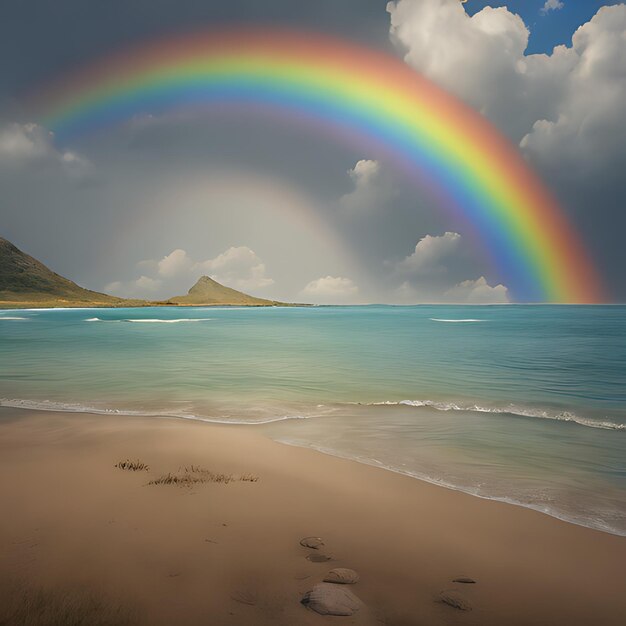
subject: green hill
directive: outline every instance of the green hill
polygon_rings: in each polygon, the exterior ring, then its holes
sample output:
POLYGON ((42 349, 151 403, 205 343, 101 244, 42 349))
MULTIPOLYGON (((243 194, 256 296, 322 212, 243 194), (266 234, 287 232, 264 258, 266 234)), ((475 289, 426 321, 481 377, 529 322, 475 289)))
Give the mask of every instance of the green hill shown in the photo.
POLYGON ((171 298, 168 302, 184 305, 229 305, 252 306, 269 306, 281 304, 273 301, 254 297, 221 284, 207 276, 202 276, 189 291, 187 295, 171 298))
POLYGON ((52 271, 42 263, 19 249, 6 239, 0 237, 0 306, 7 307, 14 307, 30 305, 37 306, 119 306, 126 302, 122 299, 86 289, 52 271))

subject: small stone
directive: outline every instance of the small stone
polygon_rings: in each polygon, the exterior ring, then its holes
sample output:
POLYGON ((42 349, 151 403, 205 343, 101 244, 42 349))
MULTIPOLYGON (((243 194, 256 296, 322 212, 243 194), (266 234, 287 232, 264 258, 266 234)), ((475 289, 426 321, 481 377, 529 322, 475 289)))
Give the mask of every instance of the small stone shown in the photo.
POLYGON ((331 556, 320 553, 312 553, 308 555, 307 554, 306 559, 312 562, 317 563, 326 562, 332 560, 331 556))
POLYGON ((359 579, 358 573, 351 569, 345 568, 337 568, 330 570, 324 579, 324 582, 339 584, 355 584, 359 579))
POLYGON ((304 547, 316 550, 325 545, 323 541, 320 537, 305 537, 300 541, 300 545, 304 547))
POLYGON ((439 595, 439 601, 448 605, 449 606, 459 610, 467 611, 471 610, 471 606, 469 602, 460 594, 454 590, 443 590, 439 595))
POLYGON ((363 605, 360 599, 350 591, 341 586, 327 583, 318 583, 309 591, 304 596, 301 601, 303 605, 322 615, 346 616, 350 616, 357 612, 363 605))
POLYGON ((475 584, 476 582, 477 581, 469 577, 459 577, 452 580, 456 583, 471 584, 475 584))

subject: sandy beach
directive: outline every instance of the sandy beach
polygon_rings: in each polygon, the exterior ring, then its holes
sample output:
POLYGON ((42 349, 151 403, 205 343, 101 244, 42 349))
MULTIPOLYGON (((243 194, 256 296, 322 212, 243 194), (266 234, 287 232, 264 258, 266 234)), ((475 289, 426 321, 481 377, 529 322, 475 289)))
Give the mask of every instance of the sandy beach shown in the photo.
POLYGON ((626 617, 626 539, 566 523, 531 510, 470 496, 386 471, 270 441, 258 427, 216 425, 183 420, 24 411, 0 409, 0 539, 1 623, 20 623, 28 604, 35 614, 58 603, 93 612, 91 623, 312 625, 324 623, 410 625, 466 624, 471 625, 623 624, 626 617), (364 604, 352 617, 321 616, 301 604, 302 596, 337 566, 355 569, 361 579, 349 588, 364 604), (148 483, 164 475, 182 476, 191 465, 234 478, 228 482, 197 482, 185 485, 148 483), (439 601, 443 590, 455 590, 471 609, 462 611, 439 601), (126 458, 147 463, 150 470, 128 471, 115 466, 126 458), (300 546, 301 538, 319 535, 325 544, 316 551, 300 546), (323 554, 333 559, 315 563, 306 557, 323 554), (472 577, 476 584, 454 583, 457 577, 472 577))

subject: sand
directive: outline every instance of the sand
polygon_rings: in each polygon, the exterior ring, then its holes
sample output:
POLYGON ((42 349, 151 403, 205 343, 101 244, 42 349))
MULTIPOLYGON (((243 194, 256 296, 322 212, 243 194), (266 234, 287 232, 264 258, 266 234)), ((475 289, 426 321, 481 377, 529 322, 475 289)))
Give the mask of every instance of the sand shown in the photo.
POLYGON ((521 507, 480 499, 379 469, 270 441, 258 427, 216 425, 183 420, 40 412, 0 408, 0 623, 17 599, 26 597, 33 607, 87 597, 70 610, 91 612, 85 623, 113 623, 243 625, 385 624, 390 625, 623 625, 626 621, 626 539, 573 525, 521 507), (336 567, 354 568, 361 580, 348 588, 365 604, 353 617, 321 616, 300 604, 301 597, 336 567), (148 484, 150 480, 192 464, 219 473, 258 476, 258 481, 206 482, 185 486, 148 484), (305 558, 314 551, 300 546, 301 538, 319 535, 325 543, 316 552, 332 556, 332 561, 315 563, 305 558), (465 612, 437 600, 442 590, 455 591, 472 609, 465 612), (151 470, 133 472, 114 467, 126 457, 148 463, 151 470), (476 584, 452 583, 457 577, 472 577, 476 584))

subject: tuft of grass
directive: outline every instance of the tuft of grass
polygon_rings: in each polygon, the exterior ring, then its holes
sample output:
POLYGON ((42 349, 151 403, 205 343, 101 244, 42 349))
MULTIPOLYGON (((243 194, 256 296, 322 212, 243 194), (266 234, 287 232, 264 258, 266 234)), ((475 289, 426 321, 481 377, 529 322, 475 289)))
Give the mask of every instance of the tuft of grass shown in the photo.
POLYGON ((227 484, 231 482, 257 482, 260 478, 252 474, 245 474, 240 476, 236 476, 232 474, 217 473, 199 466, 191 465, 180 468, 177 474, 169 472, 158 477, 150 481, 148 485, 168 485, 189 486, 200 483, 216 483, 227 484))
POLYGON ((119 462, 114 466, 120 469, 128 471, 149 471, 149 466, 145 463, 138 460, 133 460, 128 459, 119 462))
POLYGON ((135 611, 126 606, 83 589, 35 587, 25 582, 12 580, 0 582, 0 625, 47 626, 128 626, 142 622, 135 611))

